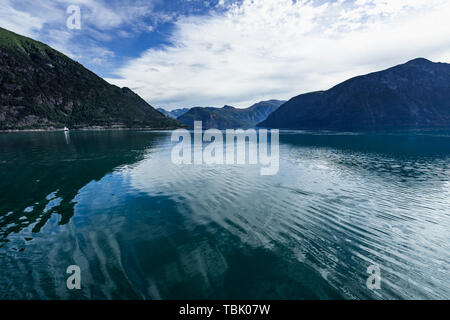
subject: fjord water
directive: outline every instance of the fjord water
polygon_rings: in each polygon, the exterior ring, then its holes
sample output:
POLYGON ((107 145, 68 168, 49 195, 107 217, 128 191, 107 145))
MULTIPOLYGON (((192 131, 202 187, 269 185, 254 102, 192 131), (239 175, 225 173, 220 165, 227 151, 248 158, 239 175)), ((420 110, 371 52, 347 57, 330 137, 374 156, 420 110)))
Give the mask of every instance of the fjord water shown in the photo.
POLYGON ((280 134, 280 170, 276 176, 261 176, 258 165, 225 166, 189 165, 177 166, 171 163, 170 132, 116 131, 94 132, 4 133, 0 137, 0 299, 198 299, 246 298, 253 299, 447 299, 450 294, 450 134, 443 132, 364 134, 341 134, 287 131, 280 134), (66 269, 70 264, 81 267, 81 290, 68 290, 66 269), (367 289, 367 267, 378 264, 381 271, 381 290, 367 289))

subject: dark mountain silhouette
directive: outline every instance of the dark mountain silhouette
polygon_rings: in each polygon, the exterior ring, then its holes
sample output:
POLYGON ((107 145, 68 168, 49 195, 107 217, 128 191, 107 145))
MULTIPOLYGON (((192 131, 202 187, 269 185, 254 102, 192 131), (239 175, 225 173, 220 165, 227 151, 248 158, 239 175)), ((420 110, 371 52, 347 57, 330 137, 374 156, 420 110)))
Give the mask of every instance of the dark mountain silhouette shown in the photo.
POLYGON ((235 108, 231 106, 225 106, 222 108, 204 107, 196 107, 192 108, 186 113, 179 117, 178 120, 189 126, 193 126, 195 121, 202 121, 203 128, 217 128, 221 129, 230 128, 251 128, 257 126, 255 125, 267 118, 267 116, 277 109, 285 101, 274 100, 270 100, 257 103, 248 108, 242 109, 235 108))
POLYGON ((142 127, 164 128, 177 126, 179 122, 164 116, 128 88, 122 88, 112 85, 61 53, 44 44, 0 28, 0 129, 24 129, 58 127, 66 126, 71 127, 101 126, 142 127))
POLYGON ((434 63, 423 58, 419 58, 386 70, 352 78, 326 91, 314 92, 300 95, 291 99, 270 115, 265 121, 261 122, 258 126, 273 128, 343 130, 409 129, 434 128, 450 128, 450 64, 442 63, 434 63))

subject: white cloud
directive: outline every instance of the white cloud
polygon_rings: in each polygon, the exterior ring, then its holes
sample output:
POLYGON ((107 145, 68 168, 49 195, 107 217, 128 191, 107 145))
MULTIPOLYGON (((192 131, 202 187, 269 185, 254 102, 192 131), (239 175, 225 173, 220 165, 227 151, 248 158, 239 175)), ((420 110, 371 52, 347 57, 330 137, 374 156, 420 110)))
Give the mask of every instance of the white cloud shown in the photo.
POLYGON ((0 26, 17 33, 46 43, 74 59, 81 61, 91 66, 111 63, 114 53, 101 44, 113 40, 117 37, 126 38, 133 32, 148 31, 148 25, 144 19, 152 14, 153 1, 143 0, 128 1, 116 0, 64 0, 40 1, 0 0, 0 26), (81 9, 81 30, 69 30, 66 25, 68 16, 66 9, 71 5, 78 5, 81 9), (123 30, 124 26, 128 31, 123 30))
POLYGON ((48 3, 44 3, 40 4, 40 10, 34 10, 34 2, 26 4, 29 10, 24 10, 22 6, 15 6, 12 0, 0 0, 0 26, 7 29, 29 37, 36 37, 38 33, 46 23, 53 21, 62 15, 55 14, 50 5, 50 11, 48 3))
POLYGON ((89 0, 57 0, 55 1, 66 7, 70 5, 78 5, 82 10, 82 19, 88 26, 103 30, 110 30, 122 26, 126 24, 131 25, 135 24, 142 26, 141 18, 148 16, 152 13, 153 1, 136 0, 134 1, 89 0))
POLYGON ((173 45, 146 50, 139 58, 131 60, 115 72, 117 78, 108 80, 118 85, 130 87, 154 105, 172 108, 183 106, 208 105, 220 106, 226 104, 245 107, 259 100, 274 98, 285 99, 307 91, 325 89, 350 77, 388 67, 421 56, 439 61, 450 61, 450 1, 446 0, 260 0, 250 1, 220 0, 207 16, 189 16, 189 9, 152 12, 154 0, 123 1, 115 0, 70 0, 36 1, 0 0, 0 26, 45 42, 90 67, 114 75, 114 64, 123 61, 112 49, 112 40, 125 39, 146 31, 161 36, 157 25, 174 21, 175 27, 166 40, 173 45), (82 10, 82 31, 73 31, 66 28, 66 9, 69 4, 79 5, 82 10))
POLYGON ((355 0, 339 0, 334 2, 299 0, 276 0, 256 1, 244 0, 242 4, 221 5, 228 8, 225 14, 182 18, 177 21, 175 30, 170 36, 171 46, 147 50, 140 58, 129 61, 125 66, 117 71, 117 78, 108 80, 118 85, 130 87, 154 105, 168 107, 229 104, 239 106, 247 106, 259 100, 271 98, 286 99, 303 92, 328 88, 352 76, 384 68, 420 56, 443 61, 450 61, 450 30, 448 20, 450 16, 450 2, 446 0, 355 0))

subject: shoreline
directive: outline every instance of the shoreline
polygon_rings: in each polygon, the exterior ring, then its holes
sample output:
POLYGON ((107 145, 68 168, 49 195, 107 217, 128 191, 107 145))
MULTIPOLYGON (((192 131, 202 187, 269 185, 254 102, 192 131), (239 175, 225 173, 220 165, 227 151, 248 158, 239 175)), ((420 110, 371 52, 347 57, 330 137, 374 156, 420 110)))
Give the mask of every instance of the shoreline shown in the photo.
POLYGON ((0 133, 9 133, 32 132, 59 132, 82 131, 130 131, 134 130, 139 131, 146 131, 146 130, 150 131, 173 130, 178 129, 184 127, 165 127, 161 128, 149 127, 138 127, 134 128, 130 127, 116 127, 118 128, 110 127, 84 127, 82 128, 77 128, 69 129, 69 131, 64 131, 63 128, 55 128, 23 129, 14 129, 0 130, 0 133))
MULTIPOLYGON (((3 133, 37 132, 59 132, 81 131, 169 131, 179 129, 193 130, 194 127, 186 125, 185 126, 165 127, 111 127, 93 126, 87 127, 71 128, 67 131, 62 128, 56 128, 52 127, 46 128, 24 129, 14 129, 0 130, 0 134, 3 133)), ((292 132, 311 133, 334 134, 366 134, 407 133, 430 132, 450 131, 450 128, 445 127, 441 128, 434 127, 436 128, 409 128, 373 130, 358 130, 354 131, 321 129, 314 130, 308 129, 299 129, 279 128, 280 132, 292 132)), ((254 127, 249 129, 272 129, 274 128, 254 127)), ((231 129, 243 129, 241 128, 228 128, 231 129)), ((206 131, 208 128, 204 128, 206 131)), ((224 128, 219 130, 225 130, 224 128)))

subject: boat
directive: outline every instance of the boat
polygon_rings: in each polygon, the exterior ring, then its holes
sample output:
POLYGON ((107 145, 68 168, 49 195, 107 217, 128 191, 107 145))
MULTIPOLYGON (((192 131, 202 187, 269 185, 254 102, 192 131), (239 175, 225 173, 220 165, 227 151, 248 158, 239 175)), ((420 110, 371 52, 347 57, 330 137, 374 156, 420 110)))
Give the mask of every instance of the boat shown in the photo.
POLYGON ((63 131, 67 132, 65 131, 69 131, 70 130, 66 127, 64 127, 63 130, 63 131))

